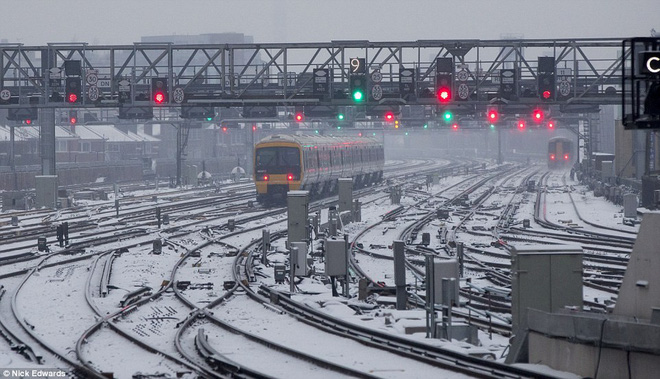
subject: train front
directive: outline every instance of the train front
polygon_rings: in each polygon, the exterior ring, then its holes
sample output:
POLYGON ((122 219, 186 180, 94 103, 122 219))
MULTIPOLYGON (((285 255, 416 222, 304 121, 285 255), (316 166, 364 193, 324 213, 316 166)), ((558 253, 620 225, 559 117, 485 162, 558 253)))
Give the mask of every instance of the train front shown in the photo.
POLYGON ((257 201, 261 203, 282 202, 286 202, 286 195, 288 191, 300 189, 302 177, 301 153, 300 146, 294 142, 277 141, 279 142, 261 142, 255 147, 254 168, 255 182, 257 194, 257 201))

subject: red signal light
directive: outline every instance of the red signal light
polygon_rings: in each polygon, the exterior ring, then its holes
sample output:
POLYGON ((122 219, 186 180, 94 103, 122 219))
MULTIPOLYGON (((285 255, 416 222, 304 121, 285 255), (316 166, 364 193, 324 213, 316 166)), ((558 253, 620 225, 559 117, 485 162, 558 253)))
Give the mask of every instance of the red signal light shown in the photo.
POLYGON ((497 110, 489 110, 487 115, 488 119, 489 122, 494 123, 497 121, 499 116, 497 110))
POLYGON ((287 180, 292 181, 294 178, 293 174, 288 174, 287 176, 287 180))
POLYGON ((550 160, 555 160, 556 156, 555 158, 555 154, 550 154, 550 160))
POLYGON ((454 123, 453 125, 452 123, 452 128, 453 130, 457 130, 459 127, 460 126, 456 123, 454 123))
POLYGON ((76 102, 78 98, 76 94, 74 93, 70 93, 67 99, 69 103, 74 103, 76 102))
POLYGON ((569 154, 564 154, 564 159, 567 160, 569 159, 569 154))
POLYGON ((257 130, 257 126, 255 125, 252 126, 252 131, 256 131, 257 130))
POLYGON ((543 120, 544 116, 543 110, 537 109, 533 111, 533 120, 536 122, 540 122, 543 120))
POLYGON ((31 119, 26 119, 25 122, 28 126, 29 125, 31 124, 31 119))
POLYGON ((394 114, 391 112, 387 112, 385 115, 385 119, 388 121, 392 121, 394 118, 394 114))
POLYGON ((545 99, 550 99, 551 95, 551 92, 547 90, 546 90, 542 92, 542 97, 545 99))
POLYGON ((522 130, 525 129, 525 124, 524 120, 520 120, 519 122, 518 120, 518 128, 522 130))
POLYGON ((295 115, 295 119, 297 122, 301 122, 303 119, 303 115, 302 113, 298 113, 295 115))
POLYGON ((448 102, 450 99, 451 101, 451 92, 449 88, 440 88, 437 93, 438 98, 440 102, 448 102))
POLYGON ((221 128, 223 132, 227 132, 227 129, 229 129, 225 126, 224 126, 221 128))
POLYGON ((548 124, 548 128, 550 129, 554 129, 555 125, 553 121, 549 121, 548 124))
POLYGON ((154 102, 158 104, 160 104, 164 102, 165 96, 163 92, 157 92, 154 96, 154 102))
POLYGON ((269 175, 264 175, 263 177, 263 181, 268 181, 269 179, 269 175))
POLYGON ((77 121, 76 117, 71 117, 70 120, 70 124, 74 125, 75 123, 76 125, 77 121))

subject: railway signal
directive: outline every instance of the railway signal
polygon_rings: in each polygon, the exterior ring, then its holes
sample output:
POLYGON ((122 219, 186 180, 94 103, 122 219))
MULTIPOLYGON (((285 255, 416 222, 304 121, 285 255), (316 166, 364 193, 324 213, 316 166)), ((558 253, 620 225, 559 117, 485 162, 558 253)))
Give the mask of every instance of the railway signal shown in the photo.
POLYGON ((451 111, 447 110, 446 109, 443 113, 442 117, 445 122, 448 123, 453 119, 453 115, 451 111))
POLYGON ((78 103, 81 99, 81 77, 67 77, 65 81, 65 98, 68 103, 78 103))
POLYGON ((452 92, 451 88, 452 74, 438 74, 436 78, 437 88, 437 96, 438 100, 442 103, 447 103, 452 100, 452 92))
POLYGON ((77 111, 75 110, 70 110, 69 113, 69 121, 70 125, 76 125, 77 123, 78 118, 77 115, 77 111))
POLYGON ((532 114, 532 118, 535 122, 539 123, 543 121, 544 117, 544 113, 543 110, 539 109, 535 109, 532 114))
POLYGON ((453 58, 444 57, 436 59, 436 95, 440 103, 449 103, 453 98, 452 90, 453 82, 453 77, 454 67, 453 58))
POLYGON ((490 124, 496 124, 499 118, 499 114, 497 110, 498 109, 489 109, 487 113, 487 119, 490 124))
POLYGON ((555 96, 556 79, 555 76, 555 57, 538 57, 537 91, 541 100, 546 101, 550 101, 554 100, 555 96))
POLYGON ((151 78, 151 96, 152 102, 157 105, 161 105, 167 103, 168 103, 168 87, 167 78, 151 78))
POLYGON ((366 96, 366 75, 362 74, 354 74, 350 76, 349 83, 351 98, 354 102, 359 103, 363 102, 366 96))

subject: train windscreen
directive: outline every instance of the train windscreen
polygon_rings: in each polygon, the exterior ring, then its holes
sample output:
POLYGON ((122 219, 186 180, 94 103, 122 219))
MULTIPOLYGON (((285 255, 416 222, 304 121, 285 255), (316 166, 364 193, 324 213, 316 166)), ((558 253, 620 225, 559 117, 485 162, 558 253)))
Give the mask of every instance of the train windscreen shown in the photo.
POLYGON ((296 173, 300 171, 300 154, 298 149, 294 147, 265 147, 263 148, 259 148, 256 153, 256 173, 262 173, 277 174, 296 173))

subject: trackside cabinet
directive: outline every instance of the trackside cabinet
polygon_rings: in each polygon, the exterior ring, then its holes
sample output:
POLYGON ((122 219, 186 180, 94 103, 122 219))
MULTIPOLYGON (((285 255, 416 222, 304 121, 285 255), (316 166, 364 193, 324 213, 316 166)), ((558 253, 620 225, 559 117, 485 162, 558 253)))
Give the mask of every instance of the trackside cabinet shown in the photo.
POLYGON ((576 306, 581 309, 583 301, 582 266, 583 251, 581 247, 576 245, 522 245, 512 247, 511 251, 512 257, 512 314, 514 335, 527 329, 527 312, 529 308, 550 312, 554 312, 567 306, 576 306))

